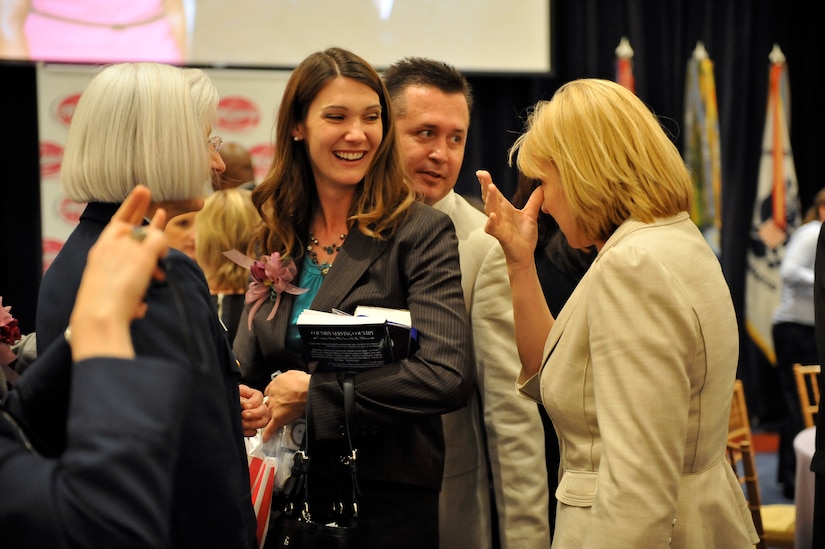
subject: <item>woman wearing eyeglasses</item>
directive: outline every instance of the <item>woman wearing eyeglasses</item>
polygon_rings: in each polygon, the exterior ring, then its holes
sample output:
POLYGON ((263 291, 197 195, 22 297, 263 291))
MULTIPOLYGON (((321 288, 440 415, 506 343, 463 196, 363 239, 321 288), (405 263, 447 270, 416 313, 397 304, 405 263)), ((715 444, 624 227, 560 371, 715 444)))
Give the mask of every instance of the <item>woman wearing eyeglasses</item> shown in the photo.
MULTIPOLYGON (((64 334, 88 253, 121 202, 138 183, 148 186, 153 196, 148 216, 162 206, 169 218, 200 209, 210 188, 212 172, 225 169, 218 152, 219 140, 210 138, 211 126, 217 115, 218 93, 203 71, 152 63, 110 65, 95 76, 79 100, 68 135, 61 177, 62 189, 71 200, 88 203, 79 222, 43 278, 40 289, 36 326, 39 353, 64 334)), ((193 260, 172 248, 164 261, 167 284, 151 286, 146 295, 147 315, 131 324, 131 332, 137 356, 156 356, 194 368, 196 375, 179 397, 186 405, 186 419, 177 455, 167 548, 246 548, 255 545, 255 526, 243 434, 261 426, 254 418, 267 418, 262 394, 239 386, 239 370, 214 309, 203 273, 193 260), (241 400, 252 419, 241 423, 241 400)), ((71 364, 67 363, 53 371, 29 370, 26 375, 42 375, 45 394, 32 394, 30 406, 39 409, 42 420, 34 422, 32 439, 40 452, 48 456, 60 455, 65 450, 66 405, 69 395, 71 364)))

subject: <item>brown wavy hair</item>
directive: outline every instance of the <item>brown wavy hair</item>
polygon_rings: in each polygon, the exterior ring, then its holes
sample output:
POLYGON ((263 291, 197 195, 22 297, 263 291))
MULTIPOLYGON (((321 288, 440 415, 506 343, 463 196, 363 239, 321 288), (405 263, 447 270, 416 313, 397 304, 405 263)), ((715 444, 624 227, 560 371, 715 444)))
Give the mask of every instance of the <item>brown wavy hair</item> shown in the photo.
POLYGON ((318 199, 309 157, 305 143, 291 139, 294 128, 306 119, 311 103, 325 86, 338 77, 348 78, 369 86, 378 96, 380 101, 383 136, 375 157, 363 181, 359 184, 348 217, 363 234, 375 238, 387 238, 394 233, 415 200, 415 194, 408 177, 398 143, 387 90, 377 71, 366 61, 352 52, 339 48, 332 48, 311 54, 296 67, 287 83, 279 108, 274 133, 274 159, 268 174, 253 192, 253 200, 263 220, 249 251, 255 254, 281 253, 297 259, 303 255, 310 222, 318 199))

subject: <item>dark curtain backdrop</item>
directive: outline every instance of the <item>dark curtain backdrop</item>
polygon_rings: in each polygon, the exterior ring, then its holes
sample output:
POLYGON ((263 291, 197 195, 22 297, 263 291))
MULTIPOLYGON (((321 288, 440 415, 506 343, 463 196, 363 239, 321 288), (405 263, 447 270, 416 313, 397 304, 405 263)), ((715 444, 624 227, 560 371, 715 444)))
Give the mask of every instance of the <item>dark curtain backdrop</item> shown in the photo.
MULTIPOLYGON (((562 82, 581 77, 614 78, 614 50, 622 36, 628 37, 635 51, 634 68, 637 94, 658 114, 680 148, 686 63, 698 41, 702 41, 715 65, 723 171, 722 266, 731 288, 740 323, 744 327, 744 288, 747 239, 756 187, 767 92, 769 53, 774 42, 780 45, 787 58, 792 100, 791 138, 803 210, 809 206, 816 191, 825 185, 819 174, 819 131, 825 124, 825 112, 818 87, 823 71, 822 25, 808 2, 782 0, 552 0, 554 73, 538 76, 468 75, 477 95, 467 153, 457 191, 478 196, 473 170, 487 168, 504 192, 513 192, 517 174, 507 164, 505 153, 522 127, 527 109, 539 99, 548 99, 562 82)), ((29 64, 0 64, 0 97, 4 106, 2 142, 4 174, 2 190, 0 293, 18 318, 24 331, 32 330, 41 268, 35 68, 29 64)), ((740 375, 746 382, 750 407, 758 419, 772 420, 778 399, 774 372, 742 331, 740 375)))

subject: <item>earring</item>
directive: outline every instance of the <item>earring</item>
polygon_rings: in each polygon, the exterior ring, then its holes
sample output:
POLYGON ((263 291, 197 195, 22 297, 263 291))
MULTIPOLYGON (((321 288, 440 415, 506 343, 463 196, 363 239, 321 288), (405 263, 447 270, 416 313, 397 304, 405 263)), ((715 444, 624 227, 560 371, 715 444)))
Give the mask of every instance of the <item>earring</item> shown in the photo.
POLYGON ((297 136, 293 136, 293 141, 297 142, 300 141, 300 137, 296 135, 297 136))

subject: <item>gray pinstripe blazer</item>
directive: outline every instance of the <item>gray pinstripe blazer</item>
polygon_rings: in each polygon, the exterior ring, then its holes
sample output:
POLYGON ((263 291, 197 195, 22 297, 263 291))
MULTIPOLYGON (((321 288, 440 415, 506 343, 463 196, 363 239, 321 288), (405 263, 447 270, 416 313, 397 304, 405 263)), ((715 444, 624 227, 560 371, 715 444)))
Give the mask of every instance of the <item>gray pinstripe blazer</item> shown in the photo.
MULTIPOLYGON (((397 482, 440 489, 444 463, 444 442, 440 415, 465 406, 474 386, 471 334, 463 296, 456 235, 449 217, 426 205, 415 203, 409 217, 393 237, 387 240, 377 240, 352 230, 314 300, 311 308, 326 311, 336 308, 352 313, 357 305, 367 305, 410 309, 413 325, 418 329, 420 348, 412 357, 355 375, 356 423, 354 435, 359 452, 358 476, 370 479, 397 482)), ((302 359, 285 348, 286 333, 294 297, 283 293, 277 314, 271 321, 265 320, 273 304, 267 303, 256 312, 251 332, 244 316, 233 346, 245 380, 252 386, 263 389, 274 371, 307 367, 302 359)), ((311 378, 312 421, 315 438, 320 441, 343 441, 342 374, 317 372, 311 378)))

